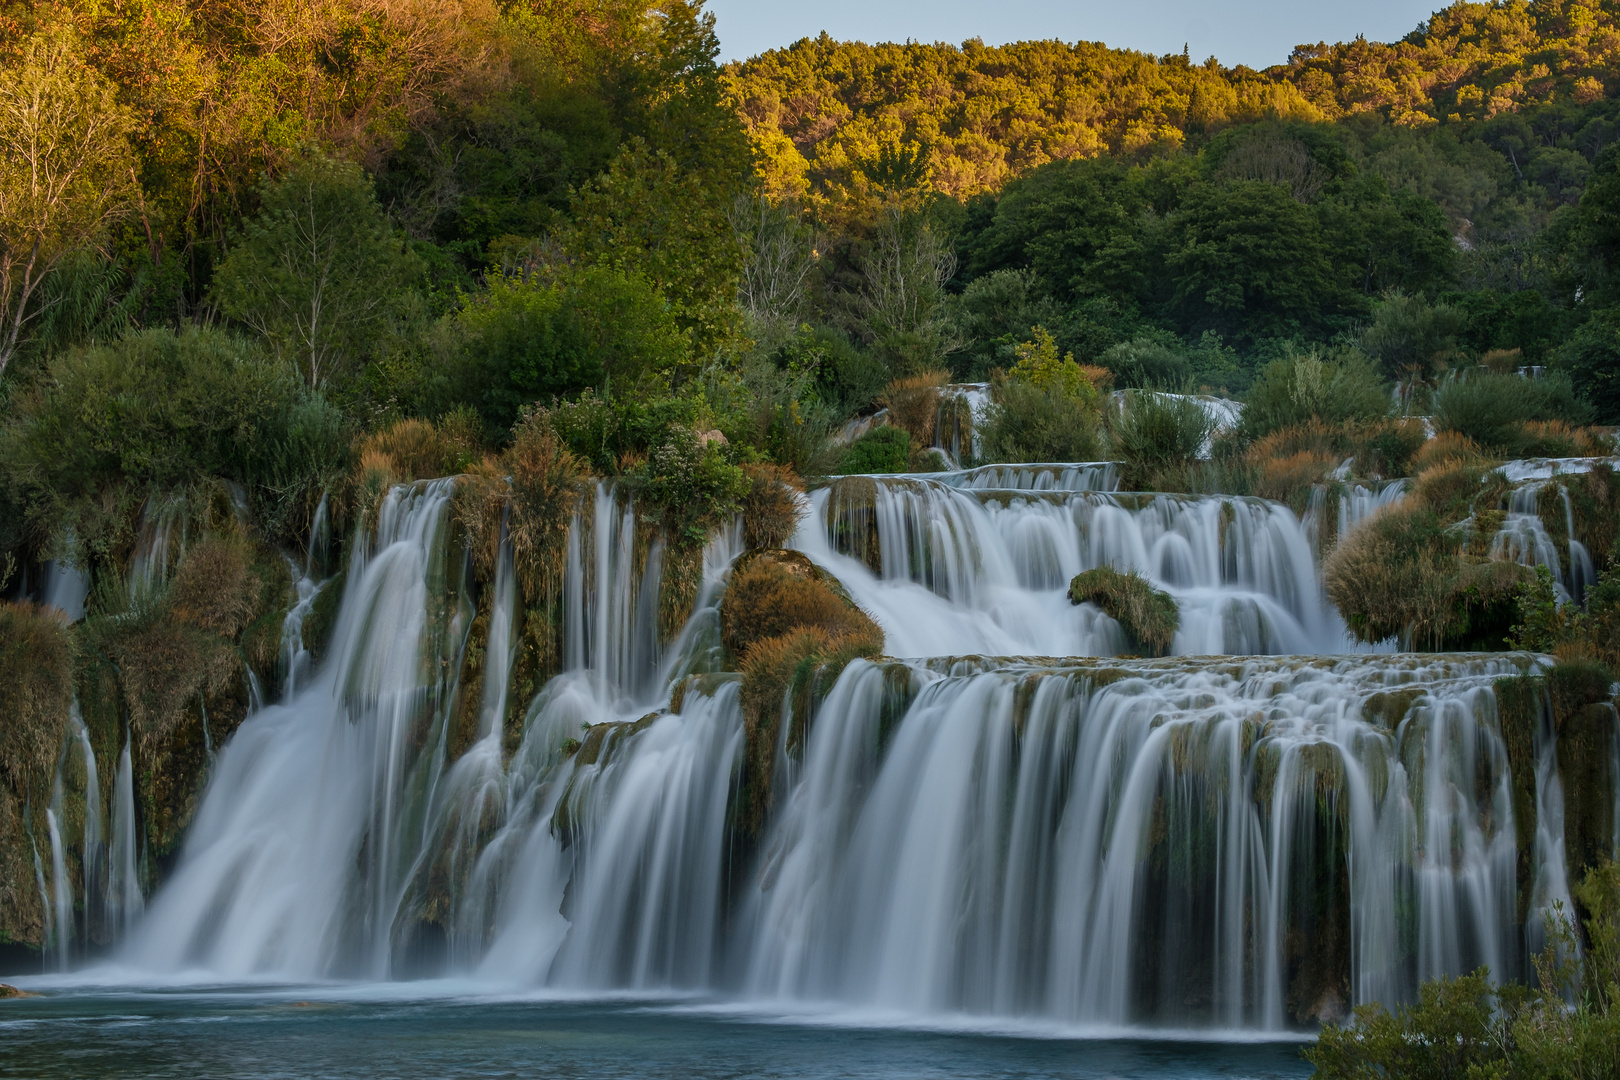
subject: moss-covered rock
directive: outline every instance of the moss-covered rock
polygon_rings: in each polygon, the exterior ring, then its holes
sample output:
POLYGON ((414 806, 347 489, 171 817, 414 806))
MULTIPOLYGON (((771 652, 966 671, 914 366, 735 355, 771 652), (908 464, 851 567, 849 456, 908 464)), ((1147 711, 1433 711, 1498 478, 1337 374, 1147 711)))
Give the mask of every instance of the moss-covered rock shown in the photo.
POLYGON ((1179 625, 1179 609, 1174 599, 1166 593, 1156 589, 1144 578, 1135 572, 1123 573, 1108 565, 1081 572, 1071 582, 1068 595, 1073 604, 1093 603, 1118 622, 1136 652, 1152 656, 1162 656, 1167 654, 1179 625))
POLYGON ((853 603, 841 584, 799 552, 774 549, 747 553, 734 565, 720 609, 722 641, 733 657, 743 659, 756 643, 804 628, 817 628, 835 637, 852 634, 882 643, 882 634, 873 621, 853 603))
POLYGON ((818 690, 826 688, 853 658, 879 656, 885 643, 880 627, 852 601, 841 585, 800 553, 781 549, 746 553, 734 567, 721 607, 721 638, 742 673, 741 701, 744 715, 746 746, 743 783, 738 802, 738 826, 746 836, 755 836, 763 825, 783 710, 802 720, 812 706, 818 690))

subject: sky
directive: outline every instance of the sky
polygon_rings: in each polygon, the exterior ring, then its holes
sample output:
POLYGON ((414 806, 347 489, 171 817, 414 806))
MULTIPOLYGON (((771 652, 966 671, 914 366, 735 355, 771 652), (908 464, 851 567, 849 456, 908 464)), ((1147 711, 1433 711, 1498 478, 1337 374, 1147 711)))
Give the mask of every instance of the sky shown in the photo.
POLYGON ((1156 54, 1179 53, 1185 43, 1196 63, 1211 55, 1229 67, 1241 63, 1258 69, 1285 62, 1295 44, 1351 40, 1359 33, 1374 41, 1394 41, 1411 31, 1445 0, 1367 0, 1354 4, 1316 0, 812 0, 708 0, 707 9, 716 13, 723 60, 741 59, 826 31, 835 38, 870 42, 915 40, 957 43, 978 36, 991 45, 1030 39, 1090 40, 1156 54))

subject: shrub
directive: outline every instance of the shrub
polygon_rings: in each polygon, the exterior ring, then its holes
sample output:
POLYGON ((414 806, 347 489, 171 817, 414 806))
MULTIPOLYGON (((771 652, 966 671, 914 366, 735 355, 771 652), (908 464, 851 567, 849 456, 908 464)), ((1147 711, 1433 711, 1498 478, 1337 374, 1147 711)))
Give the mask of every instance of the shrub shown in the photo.
POLYGON ((1400 635, 1415 641, 1437 643, 1443 635, 1450 610, 1456 565, 1457 543, 1445 533, 1438 515, 1417 501, 1409 499, 1385 509, 1362 523, 1337 545, 1323 566, 1324 588, 1358 638, 1369 643, 1400 635))
POLYGON ((741 469, 726 459, 721 440, 701 441, 690 429, 671 427, 666 442, 652 450, 645 462, 630 474, 634 489, 645 510, 645 517, 661 526, 671 545, 701 547, 715 529, 732 518, 740 510, 740 501, 751 485, 741 469))
POLYGON ((1124 486, 1133 490, 1148 490, 1157 474, 1167 469, 1186 466, 1197 459, 1213 435, 1214 422, 1196 398, 1136 391, 1127 395, 1120 410, 1111 415, 1109 435, 1114 457, 1122 464, 1124 486))
POLYGON ((1083 397, 1074 397, 1059 387, 1042 387, 1026 381, 1002 379, 992 383, 992 399, 979 430, 984 459, 995 462, 1067 462, 1096 460, 1101 454, 1098 408, 1083 397))
POLYGON ((1068 592, 1069 600, 1076 605, 1091 602, 1120 624, 1135 651, 1158 657, 1167 654, 1179 625, 1179 609, 1174 599, 1165 592, 1158 590, 1136 572, 1122 573, 1108 565, 1082 572, 1072 580, 1068 592))
POLYGON ((497 277, 456 316, 467 396, 494 428, 510 428, 523 405, 578 393, 585 388, 630 393, 646 380, 658 381, 686 360, 691 346, 670 308, 646 279, 601 265, 571 269, 551 279, 517 280, 497 277))
POLYGON ((887 425, 880 425, 867 432, 850 444, 838 469, 844 475, 905 472, 909 467, 911 452, 911 436, 903 429, 887 425))
POLYGON ((1583 422, 1590 413, 1575 399, 1568 377, 1553 373, 1541 379, 1526 379, 1517 375, 1480 372, 1446 382, 1432 397, 1433 421, 1437 431, 1453 431, 1466 436, 1488 450, 1510 456, 1522 454, 1532 443, 1525 424, 1532 421, 1583 422))
POLYGON ((1388 414, 1392 400, 1369 360, 1353 350, 1336 359, 1324 358, 1316 353, 1291 353, 1264 366, 1245 397, 1242 430, 1252 438, 1260 438, 1280 429, 1314 420, 1332 425, 1372 421, 1388 414))
POLYGON ((949 371, 933 370, 892 381, 885 390, 882 402, 889 410, 889 422, 908 433, 916 447, 929 447, 934 445, 942 396, 941 389, 950 379, 949 371))
POLYGON ((1122 388, 1135 388, 1173 392, 1186 392, 1193 389, 1193 366, 1179 348, 1156 337, 1139 336, 1108 348, 1100 357, 1100 363, 1113 374, 1115 383, 1122 388))
POLYGON ((1410 475, 1414 468, 1414 459, 1429 440, 1422 420, 1414 418, 1398 419, 1384 419, 1352 427, 1351 437, 1355 458, 1355 468, 1358 475, 1389 478, 1410 475))
POLYGON ((1489 459, 1479 445, 1466 436, 1454 431, 1445 431, 1424 442, 1413 456, 1410 465, 1412 473, 1421 473, 1440 465, 1452 465, 1461 464, 1478 465, 1486 463, 1489 459))
POLYGON ((742 466, 750 485, 741 502, 745 546, 749 549, 782 548, 797 530, 802 489, 792 470, 784 467, 766 464, 742 466))
POLYGON ((42 799, 62 744, 73 695, 74 641, 65 619, 53 610, 22 603, 0 602, 0 775, 20 799, 28 796, 31 788, 42 799))
POLYGON ((12 397, 10 414, 0 432, 0 464, 19 493, 35 541, 47 548, 71 531, 88 554, 105 557, 127 539, 135 514, 150 495, 173 493, 217 476, 246 486, 250 506, 266 513, 274 535, 299 519, 293 508, 308 505, 342 468, 347 453, 341 419, 323 399, 302 387, 291 370, 274 362, 256 345, 216 329, 187 328, 135 331, 113 343, 71 350, 52 358, 39 379, 12 397))

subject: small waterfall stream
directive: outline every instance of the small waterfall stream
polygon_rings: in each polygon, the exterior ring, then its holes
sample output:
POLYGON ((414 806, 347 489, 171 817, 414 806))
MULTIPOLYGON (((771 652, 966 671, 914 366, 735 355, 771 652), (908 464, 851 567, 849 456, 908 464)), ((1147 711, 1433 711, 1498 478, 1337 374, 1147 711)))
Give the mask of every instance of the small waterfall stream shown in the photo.
MULTIPOLYGON (((481 596, 452 524, 453 479, 395 487, 354 539, 333 635, 319 666, 284 634, 285 695, 253 713, 220 749, 177 866, 142 912, 127 741, 114 782, 105 892, 109 924, 132 926, 120 962, 146 972, 204 969, 223 978, 391 978, 438 973, 579 991, 701 991, 795 1004, 850 1003, 902 1012, 1032 1016, 1077 1024, 1282 1029, 1344 1015, 1354 1003, 1409 999, 1422 979, 1488 966, 1501 976, 1522 974, 1539 911, 1568 895, 1555 733, 1536 735, 1534 850, 1518 850, 1514 779, 1494 686, 1545 662, 1525 654, 1359 655, 1322 592, 1307 526, 1284 506, 1248 497, 1120 494, 1110 465, 997 466, 925 477, 843 477, 809 495, 792 545, 835 575, 884 630, 888 658, 854 662, 803 706, 785 705, 768 814, 755 828, 739 825, 738 795, 753 753, 737 676, 724 672, 717 613, 741 528, 711 539, 692 616, 666 640, 657 629, 667 550, 642 538, 630 496, 604 483, 580 500, 559 566, 558 672, 527 700, 513 694, 527 610, 505 529, 481 596), (1072 575, 1104 564, 1140 572, 1177 599, 1182 621, 1168 659, 1114 659, 1126 639, 1110 617, 1065 595, 1072 575), (460 685, 476 618, 484 621, 478 685, 460 685)), ((1347 494, 1339 525, 1399 498, 1399 484, 1347 494)))

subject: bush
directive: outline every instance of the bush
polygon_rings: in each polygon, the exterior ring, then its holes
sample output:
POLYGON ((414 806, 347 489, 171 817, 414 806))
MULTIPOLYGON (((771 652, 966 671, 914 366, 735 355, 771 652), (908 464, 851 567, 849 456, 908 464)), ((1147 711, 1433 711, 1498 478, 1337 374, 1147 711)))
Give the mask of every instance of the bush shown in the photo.
POLYGON ((1135 652, 1156 656, 1167 655, 1179 625, 1179 609, 1174 599, 1165 592, 1158 590, 1136 572, 1122 573, 1107 565, 1082 572, 1072 579, 1068 592, 1072 604, 1093 603, 1120 624, 1135 652))
POLYGON ((671 545, 697 547, 704 545, 714 530, 732 518, 740 510, 740 501, 751 487, 748 477, 725 457, 720 440, 702 441, 688 429, 676 427, 670 429, 667 441, 652 450, 646 462, 631 473, 634 490, 648 520, 659 524, 671 545))
POLYGON ((1490 451, 1517 457, 1533 444, 1526 426, 1531 421, 1585 422, 1590 411, 1576 400, 1568 378, 1554 373, 1539 379, 1526 379, 1517 375, 1480 372, 1446 382, 1433 396, 1432 408, 1435 430, 1457 432, 1490 451))
POLYGON ((1114 374, 1116 384, 1122 388, 1136 388, 1181 393, 1195 389, 1193 365, 1177 346, 1161 338, 1152 336, 1140 336, 1113 346, 1101 354, 1100 364, 1114 374))
POLYGON ((844 475, 905 472, 909 467, 911 452, 911 436, 903 429, 887 425, 879 425, 850 443, 838 470, 844 475))
POLYGON ((1122 464, 1123 486, 1132 490, 1150 490, 1157 476, 1165 470, 1189 465, 1199 457, 1214 433, 1214 421, 1196 398, 1146 392, 1127 393, 1120 411, 1111 415, 1109 435, 1113 456, 1122 464))
POLYGON ((523 405, 576 394, 589 387, 607 396, 611 387, 630 395, 648 378, 656 382, 686 360, 691 348, 669 307, 645 279, 603 266, 571 269, 554 278, 523 281, 497 277, 455 317, 464 372, 462 394, 496 429, 510 428, 523 405))
POLYGON ((312 509, 321 489, 341 472, 347 452, 342 420, 329 404, 301 386, 292 370, 271 360, 259 346, 219 330, 187 327, 177 332, 163 329, 136 331, 111 344, 71 350, 52 358, 39 379, 12 397, 12 411, 0 433, 0 465, 18 492, 36 542, 47 549, 71 531, 90 555, 107 556, 127 538, 140 505, 152 494, 172 494, 217 476, 246 486, 250 505, 267 514, 266 530, 277 537, 299 520, 295 507, 312 509))
POLYGON ((1358 638, 1371 644, 1399 634, 1415 642, 1438 643, 1443 634, 1450 609, 1457 545, 1445 532, 1437 514, 1412 499, 1387 508, 1361 524, 1337 545, 1323 567, 1325 590, 1358 638))
POLYGON ((1576 391, 1594 406, 1596 422, 1612 425, 1620 424, 1620 309, 1611 308, 1602 311, 1574 332, 1553 356, 1553 367, 1569 377, 1576 391))
POLYGON ((733 569, 720 610, 722 641, 733 656, 745 659, 756 643, 800 629, 815 628, 836 637, 852 633, 868 640, 875 636, 881 645, 882 634, 870 618, 854 604, 838 583, 799 552, 769 550, 746 555, 733 569))
POLYGON ((1424 982, 1415 1003, 1390 1010, 1377 1002, 1359 1006, 1350 1024, 1325 1026, 1315 1043, 1302 1051, 1320 1080, 1368 1080, 1380 1077, 1439 1080, 1467 1077, 1567 1077, 1612 1075, 1616 1045, 1620 1045, 1620 1019, 1613 1012, 1620 989, 1620 869, 1608 862, 1590 869, 1573 891, 1585 910, 1585 942, 1578 949, 1574 931, 1560 905, 1548 920, 1548 946, 1534 961, 1537 987, 1495 983, 1484 968, 1466 976, 1424 982))
POLYGON ((1280 429, 1314 420, 1333 425, 1377 420, 1390 412, 1391 398, 1367 357, 1352 351, 1337 359, 1325 359, 1316 353, 1289 354, 1262 367, 1246 398, 1241 430, 1251 438, 1260 438, 1280 429))

